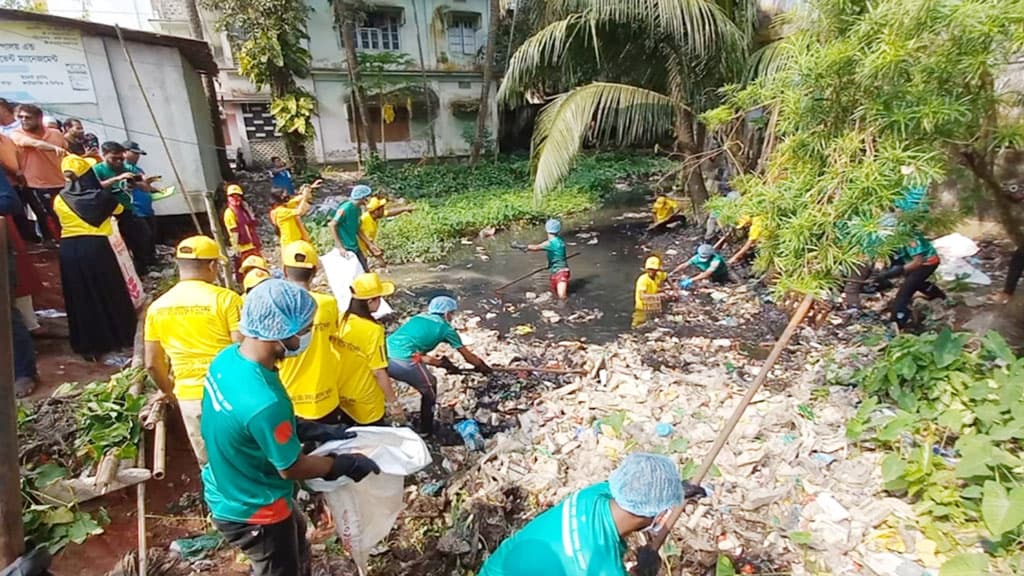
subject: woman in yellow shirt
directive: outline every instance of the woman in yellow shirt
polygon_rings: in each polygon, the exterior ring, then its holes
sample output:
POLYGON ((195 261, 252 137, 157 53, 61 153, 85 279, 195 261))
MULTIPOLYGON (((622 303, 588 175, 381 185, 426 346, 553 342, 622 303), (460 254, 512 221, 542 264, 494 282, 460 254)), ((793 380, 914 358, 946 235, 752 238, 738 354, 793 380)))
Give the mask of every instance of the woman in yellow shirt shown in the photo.
POLYGON ((309 212, 312 206, 312 192, 321 186, 322 181, 318 180, 310 185, 302 185, 298 195, 293 197, 288 194, 287 190, 279 188, 272 189, 272 197, 273 207, 270 212, 270 218, 279 236, 282 256, 286 247, 296 241, 303 241, 310 242, 310 236, 302 221, 302 217, 309 212))
POLYGON ((339 376, 338 390, 340 407, 352 424, 367 425, 379 423, 387 413, 394 422, 405 423, 404 411, 398 401, 392 381, 386 370, 388 365, 384 327, 371 316, 380 306, 381 298, 393 294, 396 288, 393 283, 381 280, 377 273, 365 273, 357 276, 352 283, 352 298, 348 309, 341 319, 339 350, 340 354, 339 365, 343 367, 339 376))
POLYGON ((61 226, 61 238, 59 255, 61 282, 69 326, 71 347, 74 351, 89 360, 98 360, 102 354, 133 346, 137 318, 117 260, 108 238, 113 232, 111 217, 124 209, 109 191, 103 190, 91 168, 96 160, 68 154, 61 162, 61 168, 67 181, 65 187, 54 200, 54 210, 61 226))

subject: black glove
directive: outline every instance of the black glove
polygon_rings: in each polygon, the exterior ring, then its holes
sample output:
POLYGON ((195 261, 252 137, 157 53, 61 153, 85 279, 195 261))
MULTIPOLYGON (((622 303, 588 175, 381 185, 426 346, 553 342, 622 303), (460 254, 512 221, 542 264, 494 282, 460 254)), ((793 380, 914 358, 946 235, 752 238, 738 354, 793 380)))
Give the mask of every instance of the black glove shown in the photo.
POLYGON ((445 356, 441 356, 439 362, 439 366, 443 369, 449 374, 459 374, 463 371, 459 367, 455 365, 449 357, 445 356))
POLYGON ((356 433, 347 431, 348 426, 344 425, 329 425, 301 419, 297 419, 297 434, 299 441, 303 443, 308 442, 322 443, 334 440, 344 440, 356 437, 356 433))
POLYGON ((329 473, 323 477, 325 480, 334 481, 342 476, 346 476, 357 482, 361 480, 371 473, 380 474, 380 467, 371 459, 361 454, 339 454, 334 457, 334 462, 329 473))
POLYGON ((661 558, 658 551, 646 546, 642 546, 636 550, 637 564, 633 572, 637 576, 657 576, 662 563, 661 558))
POLYGON ((694 485, 687 481, 682 481, 684 496, 684 501, 693 499, 694 500, 706 497, 707 495, 707 491, 699 485, 694 485))
POLYGON ((896 264, 884 270, 878 274, 878 279, 891 279, 903 275, 904 271, 904 264, 896 264))
POLYGON ((519 250, 525 252, 527 251, 527 246, 521 242, 513 240, 509 245, 511 248, 519 250))

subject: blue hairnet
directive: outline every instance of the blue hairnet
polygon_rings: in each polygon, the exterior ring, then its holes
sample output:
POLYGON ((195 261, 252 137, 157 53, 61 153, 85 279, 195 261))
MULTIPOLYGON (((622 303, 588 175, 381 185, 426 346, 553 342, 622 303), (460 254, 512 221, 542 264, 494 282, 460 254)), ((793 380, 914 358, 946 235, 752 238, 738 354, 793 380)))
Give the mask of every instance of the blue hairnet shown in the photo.
POLYGON ((561 222, 557 219, 549 219, 545 224, 545 229, 546 233, 553 234, 559 234, 561 230, 561 222))
POLYGON ((696 253, 702 260, 706 260, 712 257, 714 253, 714 248, 711 244, 705 243, 700 245, 697 249, 696 253))
POLYGON ((243 306, 239 331, 245 336, 266 341, 287 339, 295 335, 312 322, 317 306, 312 296, 305 290, 287 281, 272 278, 264 281, 247 294, 243 306))
POLYGON ((647 453, 636 453, 628 455, 609 478, 609 485, 612 496, 618 505, 625 510, 635 515, 647 518, 654 518, 664 511, 681 504, 683 500, 683 489, 680 475, 673 461, 666 456, 647 453))
POLYGON ((895 208, 905 211, 912 211, 923 207, 926 201, 927 193, 927 188, 923 186, 911 186, 903 190, 903 194, 894 202, 895 208))
POLYGON ((428 313, 437 314, 445 314, 457 310, 458 306, 456 300, 447 296, 437 296, 431 300, 428 306, 428 313))
POLYGON ((351 200, 360 200, 365 198, 371 195, 372 191, 370 187, 366 185, 358 185, 352 188, 350 196, 351 200))

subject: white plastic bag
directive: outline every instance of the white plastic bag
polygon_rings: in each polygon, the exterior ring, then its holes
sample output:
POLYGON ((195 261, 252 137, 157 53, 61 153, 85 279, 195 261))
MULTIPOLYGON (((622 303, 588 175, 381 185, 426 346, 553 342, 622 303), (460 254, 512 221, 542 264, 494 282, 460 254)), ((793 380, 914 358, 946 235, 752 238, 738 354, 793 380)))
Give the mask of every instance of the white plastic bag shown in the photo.
POLYGON ((953 233, 937 239, 932 243, 941 259, 937 272, 945 281, 952 281, 961 276, 968 284, 987 286, 991 284, 991 278, 980 270, 968 263, 965 259, 977 253, 979 248, 973 240, 958 233, 953 233))
POLYGON ((371 475, 357 483, 346 477, 333 481, 314 479, 305 481, 309 488, 323 493, 327 504, 333 514, 337 533, 344 547, 352 556, 362 575, 366 573, 371 550, 388 535, 404 506, 404 476, 421 470, 431 463, 432 459, 427 446, 417 433, 408 428, 376 427, 353 427, 349 429, 357 434, 356 438, 325 443, 314 451, 312 455, 327 455, 347 453, 361 453, 374 460, 381 469, 380 475, 371 475))
MULTIPOLYGON (((334 249, 319 257, 320 264, 327 278, 329 286, 338 303, 339 310, 343 312, 348 309, 351 298, 351 285, 356 276, 365 272, 355 255, 349 252, 347 256, 341 254, 339 250, 334 249)), ((382 299, 379 309, 372 315, 376 318, 381 318, 393 312, 393 310, 387 302, 382 299)))
POLYGON ((120 233, 116 219, 111 219, 113 232, 108 239, 116 258, 133 306, 137 310, 143 305, 146 297, 142 283, 137 273, 129 250, 120 233))

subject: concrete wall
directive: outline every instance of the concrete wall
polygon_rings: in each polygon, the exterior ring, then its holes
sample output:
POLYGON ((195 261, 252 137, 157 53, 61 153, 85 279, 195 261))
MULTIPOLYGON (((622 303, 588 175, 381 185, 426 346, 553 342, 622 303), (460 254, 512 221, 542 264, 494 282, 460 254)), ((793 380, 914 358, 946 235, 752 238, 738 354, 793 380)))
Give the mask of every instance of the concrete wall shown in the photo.
MULTIPOLYGON (((82 119, 87 131, 95 133, 100 141, 129 139, 137 141, 148 154, 139 163, 149 175, 162 175, 161 185, 202 192, 214 189, 219 179, 209 110, 203 94, 199 75, 175 48, 128 42, 128 47, 183 181, 176 182, 169 160, 135 79, 117 39, 83 34, 82 38, 97 102, 84 104, 52 104, 38 102, 47 112, 60 118, 75 117, 82 119)), ((181 192, 155 204, 158 215, 185 214, 189 206, 181 192)), ((201 212, 202 200, 196 196, 195 205, 201 212)))

